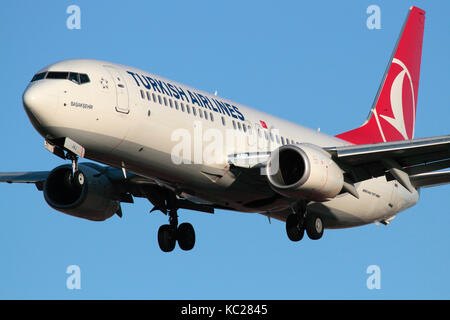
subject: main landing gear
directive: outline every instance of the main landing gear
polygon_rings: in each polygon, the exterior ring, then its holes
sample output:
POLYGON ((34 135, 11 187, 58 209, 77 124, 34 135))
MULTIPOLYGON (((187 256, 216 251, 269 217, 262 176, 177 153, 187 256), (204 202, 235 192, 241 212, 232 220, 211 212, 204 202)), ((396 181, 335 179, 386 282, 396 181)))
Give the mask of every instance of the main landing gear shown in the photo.
POLYGON ((309 238, 313 240, 317 240, 321 238, 323 234, 324 230, 322 219, 317 215, 313 213, 307 213, 306 208, 306 204, 298 208, 294 208, 292 213, 287 217, 286 224, 286 231, 288 238, 292 241, 296 242, 302 240, 305 230, 309 238))
POLYGON ((152 187, 152 189, 147 190, 147 198, 154 206, 151 212, 158 210, 169 216, 169 223, 161 226, 158 231, 158 242, 160 249, 164 252, 170 252, 174 250, 176 242, 182 250, 187 251, 193 249, 196 240, 194 228, 190 223, 182 223, 178 226, 178 216, 177 212, 180 207, 179 201, 173 191, 157 187, 152 187))
POLYGON ((194 247, 195 243, 195 233, 194 229, 190 223, 183 223, 178 226, 178 219, 177 210, 172 209, 168 211, 169 219, 169 224, 162 225, 159 229, 158 234, 158 241, 160 248, 163 252, 170 252, 174 250, 177 241, 179 246, 182 250, 189 251, 194 247))

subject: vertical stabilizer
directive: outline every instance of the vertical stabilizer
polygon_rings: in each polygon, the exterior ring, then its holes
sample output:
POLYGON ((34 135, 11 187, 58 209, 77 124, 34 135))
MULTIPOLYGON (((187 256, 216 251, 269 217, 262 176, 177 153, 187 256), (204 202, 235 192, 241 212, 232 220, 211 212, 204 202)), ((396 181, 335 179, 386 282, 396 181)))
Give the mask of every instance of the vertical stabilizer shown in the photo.
POLYGON ((415 7, 411 7, 389 62, 369 115, 365 123, 359 128, 337 135, 341 139, 354 144, 364 144, 413 139, 415 125, 419 82, 425 15, 425 11, 415 7))

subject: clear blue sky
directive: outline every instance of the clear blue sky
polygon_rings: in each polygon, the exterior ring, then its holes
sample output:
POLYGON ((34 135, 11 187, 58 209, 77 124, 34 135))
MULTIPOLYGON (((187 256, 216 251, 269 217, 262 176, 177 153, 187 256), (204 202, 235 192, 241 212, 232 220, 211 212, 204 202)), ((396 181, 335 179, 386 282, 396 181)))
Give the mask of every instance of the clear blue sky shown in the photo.
MULTIPOLYGON (((96 58, 138 67, 209 92, 219 91, 219 95, 331 134, 336 134, 360 125, 366 117, 408 9, 413 3, 427 11, 418 104, 416 138, 449 134, 450 102, 450 18, 450 1, 225 1, 4 1, 0 13, 2 116, 0 120, 1 150, 0 171, 47 170, 64 163, 44 149, 42 139, 30 124, 21 105, 21 96, 32 75, 43 66, 68 58, 96 58), (375 3, 381 8, 381 30, 367 30, 366 7, 375 3), (81 7, 81 30, 68 30, 66 8, 73 3, 81 7)), ((67 216, 50 208, 33 185, 1 185, 0 190, 0 298, 56 298, 219 299, 388 298, 450 298, 450 213, 449 186, 423 190, 418 205, 400 214, 388 227, 371 225, 347 230, 327 230, 320 241, 305 240, 300 243, 291 243, 286 237, 283 224, 258 215, 220 211, 213 215, 186 211, 181 213, 181 221, 190 221, 197 231, 197 245, 191 253, 176 250, 170 254, 161 253, 156 240, 157 229, 168 220, 161 213, 147 214, 152 205, 140 198, 134 205, 123 205, 124 218, 115 216, 101 224, 67 216), (81 290, 66 290, 66 267, 75 264, 81 267, 81 290), (368 290, 366 268, 374 264, 381 268, 381 290, 368 290)))

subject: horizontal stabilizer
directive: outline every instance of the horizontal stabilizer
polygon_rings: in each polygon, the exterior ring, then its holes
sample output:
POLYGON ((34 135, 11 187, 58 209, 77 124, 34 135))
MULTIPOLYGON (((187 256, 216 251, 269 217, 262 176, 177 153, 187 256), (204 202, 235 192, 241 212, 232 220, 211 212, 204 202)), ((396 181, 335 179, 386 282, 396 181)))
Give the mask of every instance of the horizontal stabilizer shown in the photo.
POLYGON ((437 186, 450 183, 450 171, 439 171, 441 172, 436 172, 424 173, 411 176, 410 177, 411 183, 417 188, 423 188, 428 187, 437 186))

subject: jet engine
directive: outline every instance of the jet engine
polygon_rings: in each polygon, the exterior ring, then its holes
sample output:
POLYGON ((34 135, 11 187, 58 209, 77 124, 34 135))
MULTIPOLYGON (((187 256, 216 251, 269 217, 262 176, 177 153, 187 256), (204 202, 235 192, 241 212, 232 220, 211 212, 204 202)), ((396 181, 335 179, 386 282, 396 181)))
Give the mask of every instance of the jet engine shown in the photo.
POLYGON ((311 144, 298 144, 296 145, 285 145, 273 151, 267 163, 266 170, 267 178, 270 185, 275 191, 287 197, 297 198, 315 201, 324 201, 333 198, 341 192, 344 182, 343 172, 326 151, 319 147, 311 144))
POLYGON ((71 165, 62 165, 52 170, 45 181, 43 188, 44 197, 46 201, 52 208, 69 215, 95 221, 103 221, 109 218, 119 210, 120 206, 119 200, 116 200, 114 186, 106 176, 88 164, 78 164, 78 170, 73 177, 72 173, 72 169, 71 165))

